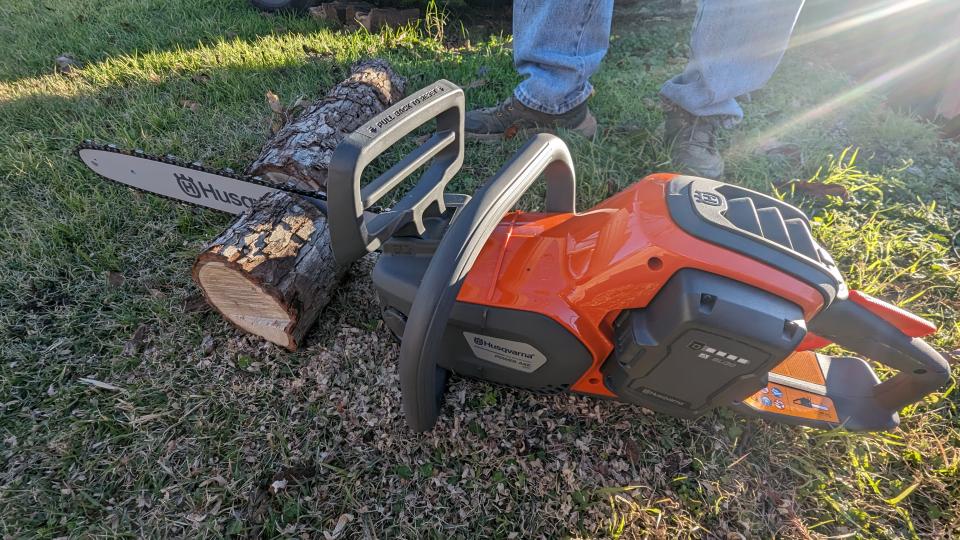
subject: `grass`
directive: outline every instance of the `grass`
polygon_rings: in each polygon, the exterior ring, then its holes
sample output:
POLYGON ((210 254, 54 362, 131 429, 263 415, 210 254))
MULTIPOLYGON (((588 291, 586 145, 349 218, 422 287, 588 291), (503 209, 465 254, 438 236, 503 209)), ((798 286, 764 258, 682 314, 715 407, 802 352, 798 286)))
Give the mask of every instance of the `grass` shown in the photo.
MULTIPOLYGON (((343 537, 677 537, 948 537, 960 534, 960 423, 954 386, 903 412, 900 431, 865 435, 776 426, 719 411, 692 422, 646 413, 638 407, 571 396, 543 397, 472 381, 455 380, 438 430, 411 438, 402 421, 395 364, 397 346, 379 324, 368 277, 369 261, 354 270, 301 352, 292 355, 238 333, 210 311, 187 308, 198 294, 187 273, 195 253, 229 223, 229 217, 138 194, 99 181, 70 154, 76 142, 86 138, 238 168, 254 158, 269 128, 268 89, 288 104, 320 94, 343 77, 351 61, 370 55, 386 56, 416 89, 442 76, 462 84, 486 80, 467 94, 471 106, 494 104, 515 84, 508 34, 472 35, 470 42, 442 43, 416 28, 360 34, 325 27, 305 18, 260 16, 241 1, 139 0, 14 2, 0 4, 0 175, 5 195, 0 200, 0 409, 0 529, 8 537, 109 536, 317 536, 344 523, 343 537), (69 52, 85 65, 68 76, 53 73, 53 58, 69 52), (137 332, 144 338, 135 355, 124 355, 124 344, 137 332), (206 356, 199 343, 208 334, 217 344, 206 356), (90 386, 81 377, 107 382, 113 389, 90 386)), ((951 239, 960 217, 958 149, 921 121, 886 109, 879 94, 858 94, 843 73, 807 50, 788 54, 772 82, 746 105, 747 121, 724 137, 730 181, 782 196, 812 214, 817 236, 831 249, 851 286, 905 306, 941 325, 934 344, 946 352, 960 347, 958 266, 951 239), (842 185, 851 197, 818 199, 782 186, 794 177, 842 185), (799 158, 757 151, 770 141, 797 145, 799 158), (804 114, 831 99, 838 107, 819 117, 804 114)), ((672 15, 665 20, 643 5, 624 8, 591 105, 604 127, 594 142, 566 134, 578 167, 580 207, 589 206, 652 171, 670 169, 660 137, 656 90, 663 80, 683 68, 689 17, 672 15)), ((521 141, 471 146, 456 187, 466 190, 494 172, 521 141)))

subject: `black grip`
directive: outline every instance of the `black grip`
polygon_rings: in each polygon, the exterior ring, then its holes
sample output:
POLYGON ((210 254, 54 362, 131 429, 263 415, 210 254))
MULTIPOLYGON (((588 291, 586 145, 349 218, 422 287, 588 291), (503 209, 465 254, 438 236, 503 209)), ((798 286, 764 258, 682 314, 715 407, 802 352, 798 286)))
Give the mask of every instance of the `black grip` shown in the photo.
POLYGON ((873 397, 878 404, 891 412, 897 412, 903 407, 921 400, 928 394, 942 387, 950 378, 949 366, 945 359, 922 339, 908 336, 898 328, 848 298, 838 298, 829 307, 815 317, 808 325, 809 330, 843 347, 867 358, 889 366, 899 371, 897 375, 873 387, 873 397))
POLYGON ((345 265, 376 249, 397 230, 411 223, 422 233, 424 213, 428 211, 445 212, 443 193, 446 185, 462 166, 464 152, 464 124, 465 104, 463 90, 445 79, 414 93, 366 123, 344 139, 336 148, 329 165, 327 183, 328 219, 334 256, 339 264, 345 265), (362 172, 374 159, 416 129, 432 119, 437 119, 436 130, 431 137, 385 172, 361 188, 362 172), (425 163, 430 163, 414 187, 391 210, 375 215, 364 212, 425 163))
POLYGON ((543 172, 547 184, 546 207, 547 212, 575 212, 575 175, 569 151, 561 140, 551 135, 541 134, 532 138, 492 179, 488 181, 460 211, 442 238, 419 287, 406 323, 399 356, 400 379, 404 411, 408 423, 415 432, 431 430, 437 419, 442 398, 442 388, 438 379, 446 373, 436 364, 447 323, 463 281, 487 240, 501 220, 543 172))

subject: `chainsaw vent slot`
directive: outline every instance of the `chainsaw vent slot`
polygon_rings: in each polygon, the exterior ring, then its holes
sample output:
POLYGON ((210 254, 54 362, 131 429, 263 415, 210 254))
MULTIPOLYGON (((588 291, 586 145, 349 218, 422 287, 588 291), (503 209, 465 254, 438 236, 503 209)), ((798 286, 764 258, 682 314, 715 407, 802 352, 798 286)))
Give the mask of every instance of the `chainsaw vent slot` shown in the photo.
POLYGON ((745 197, 734 199, 728 201, 728 209, 725 215, 729 221, 740 228, 756 235, 763 236, 757 210, 752 199, 745 197))
POLYGON ((742 230, 764 238, 781 246, 799 253, 818 262, 823 262, 809 228, 807 224, 803 219, 797 218, 785 219, 778 208, 771 206, 758 208, 752 197, 739 197, 727 200, 727 208, 723 215, 732 225, 742 230))

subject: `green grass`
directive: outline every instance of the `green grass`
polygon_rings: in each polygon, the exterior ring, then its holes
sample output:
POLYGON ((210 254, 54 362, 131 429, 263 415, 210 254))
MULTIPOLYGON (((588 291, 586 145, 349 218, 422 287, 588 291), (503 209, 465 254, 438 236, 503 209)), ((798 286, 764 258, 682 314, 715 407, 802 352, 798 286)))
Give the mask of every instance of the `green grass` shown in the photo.
MULTIPOLYGON (((463 85, 484 77, 486 84, 467 92, 470 106, 494 104, 514 86, 509 36, 472 36, 468 47, 441 43, 413 28, 369 34, 330 29, 305 18, 260 16, 239 0, 12 1, 0 3, 0 247, 0 528, 6 536, 317 536, 351 515, 344 537, 612 536, 617 537, 786 537, 850 535, 879 538, 960 535, 960 424, 954 387, 902 412, 902 429, 890 434, 859 435, 774 426, 721 411, 691 422, 646 413, 637 407, 576 397, 543 397, 471 381, 455 380, 438 430, 411 438, 400 414, 395 345, 378 321, 365 261, 327 309, 302 352, 292 355, 238 333, 210 311, 185 311, 184 304, 198 293, 187 272, 196 253, 231 221, 228 216, 192 209, 103 183, 78 163, 71 149, 86 137, 238 169, 254 158, 269 129, 268 89, 288 104, 320 95, 363 56, 385 56, 418 88, 442 76, 463 85), (70 76, 53 73, 54 57, 72 53, 85 66, 70 76), (142 325, 145 341, 136 355, 123 355, 124 344, 142 325), (79 381, 88 376, 121 389, 101 390, 79 381), (217 349, 205 357, 199 342, 212 335, 217 349), (277 495, 266 489, 277 479, 288 483, 277 495), (107 282, 108 271, 123 275, 123 283, 107 282)), ((730 181, 779 195, 809 212, 851 286, 905 306, 941 325, 934 344, 946 352, 960 347, 958 264, 950 243, 960 215, 958 149, 921 121, 885 109, 880 95, 852 93, 853 83, 810 51, 788 54, 772 82, 746 105, 747 120, 724 137, 730 181), (812 199, 776 186, 795 178, 842 184, 852 196, 848 199, 812 199), (800 147, 799 162, 756 151, 770 139, 800 147), (838 106, 812 119, 806 113, 827 102, 838 106)), ((591 105, 604 127, 594 142, 566 134, 578 167, 579 205, 587 207, 650 172, 670 169, 660 137, 656 88, 683 67, 688 19, 652 20, 639 15, 618 26, 591 105)), ((468 189, 494 172, 521 142, 471 146, 455 188, 468 189)))

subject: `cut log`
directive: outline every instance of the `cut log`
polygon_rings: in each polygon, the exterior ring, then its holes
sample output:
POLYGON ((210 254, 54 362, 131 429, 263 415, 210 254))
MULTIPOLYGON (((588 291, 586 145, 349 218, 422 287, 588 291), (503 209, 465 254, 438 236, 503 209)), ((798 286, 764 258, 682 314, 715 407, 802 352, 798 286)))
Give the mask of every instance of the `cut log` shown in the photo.
MULTIPOLYGON (((277 193, 262 199, 205 248, 194 264, 193 277, 210 305, 240 329, 295 351, 331 296, 346 270, 334 262, 326 218, 321 209, 307 198, 285 193, 277 193)), ((344 137, 403 96, 405 81, 382 60, 371 60, 354 65, 350 76, 280 129, 264 146, 257 160, 246 171, 278 185, 287 185, 322 193, 326 184, 327 169, 334 149, 344 137)))
POLYGON ((209 303, 230 321, 243 330, 294 351, 306 332, 329 300, 345 269, 337 267, 332 254, 326 218, 316 206, 298 196, 278 192, 259 201, 215 240, 209 248, 199 255, 193 269, 194 280, 201 286, 209 303))

